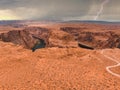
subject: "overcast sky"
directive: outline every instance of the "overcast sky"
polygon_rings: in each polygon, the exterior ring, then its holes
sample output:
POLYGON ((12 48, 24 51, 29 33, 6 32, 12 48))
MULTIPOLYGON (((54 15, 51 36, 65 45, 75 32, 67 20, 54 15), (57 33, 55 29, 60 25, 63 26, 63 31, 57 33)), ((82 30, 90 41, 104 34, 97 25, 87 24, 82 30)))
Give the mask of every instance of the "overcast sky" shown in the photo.
MULTIPOLYGON (((97 13, 100 9, 102 2, 106 1, 104 0, 0 0, 0 20, 13 19, 24 19, 41 20, 94 20, 94 19, 97 14, 97 13)), ((97 20, 105 20, 114 21, 119 20, 120 22, 120 0, 109 0, 109 2, 105 5, 103 10, 99 17, 98 16, 97 20)))

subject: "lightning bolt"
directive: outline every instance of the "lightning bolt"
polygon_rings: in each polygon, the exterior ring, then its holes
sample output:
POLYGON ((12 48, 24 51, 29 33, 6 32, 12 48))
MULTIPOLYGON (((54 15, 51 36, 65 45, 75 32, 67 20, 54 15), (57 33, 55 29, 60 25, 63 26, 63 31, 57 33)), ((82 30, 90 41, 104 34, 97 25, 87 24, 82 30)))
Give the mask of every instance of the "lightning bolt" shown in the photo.
POLYGON ((104 0, 101 5, 100 9, 97 14, 94 18, 94 20, 97 20, 101 13, 103 12, 104 8, 104 6, 111 0, 104 0))

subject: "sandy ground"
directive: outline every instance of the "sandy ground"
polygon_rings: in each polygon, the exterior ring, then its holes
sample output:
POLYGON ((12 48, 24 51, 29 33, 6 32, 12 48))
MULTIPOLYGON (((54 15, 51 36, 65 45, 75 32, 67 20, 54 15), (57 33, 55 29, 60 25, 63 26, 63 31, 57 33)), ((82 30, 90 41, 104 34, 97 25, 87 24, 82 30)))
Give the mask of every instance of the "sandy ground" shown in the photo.
MULTIPOLYGON (((20 46, 17 46, 13 44, 9 43, 4 43, 0 41, 0 90, 120 90, 120 78, 113 75, 109 73, 106 69, 107 66, 115 65, 116 63, 108 58, 104 57, 101 53, 102 50, 96 50, 92 51, 79 48, 49 48, 36 50, 34 53, 30 50, 24 49, 20 46)), ((111 57, 118 61, 120 61, 120 56, 119 58, 120 50, 118 49, 108 49, 104 51, 104 54, 111 57)), ((117 68, 112 68, 111 71, 115 73, 120 74, 120 67, 115 67, 117 68)))

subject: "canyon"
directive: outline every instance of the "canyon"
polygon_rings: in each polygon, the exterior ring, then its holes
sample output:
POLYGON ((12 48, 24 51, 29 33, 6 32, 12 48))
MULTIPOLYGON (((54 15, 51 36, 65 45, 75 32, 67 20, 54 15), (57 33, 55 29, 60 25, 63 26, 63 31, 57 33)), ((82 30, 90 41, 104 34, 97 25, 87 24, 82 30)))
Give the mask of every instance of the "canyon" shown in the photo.
POLYGON ((0 90, 119 90, 120 88, 120 64, 119 66, 120 60, 119 56, 120 54, 120 24, 115 24, 87 23, 83 22, 77 23, 70 22, 62 23, 64 22, 58 23, 52 23, 46 24, 25 22, 22 26, 21 23, 13 25, 0 25, 0 90))
POLYGON ((54 24, 54 26, 52 25, 40 27, 33 26, 29 26, 19 30, 11 30, 7 32, 0 33, 0 39, 3 41, 8 42, 12 42, 12 43, 21 45, 25 47, 26 48, 31 49, 41 38, 46 44, 45 48, 46 47, 77 47, 81 46, 78 44, 80 44, 84 45, 89 46, 95 49, 115 48, 120 48, 120 32, 119 34, 120 26, 118 25, 111 25, 93 24, 85 24, 87 23, 74 24, 72 25, 68 23, 62 23, 58 24, 54 24))

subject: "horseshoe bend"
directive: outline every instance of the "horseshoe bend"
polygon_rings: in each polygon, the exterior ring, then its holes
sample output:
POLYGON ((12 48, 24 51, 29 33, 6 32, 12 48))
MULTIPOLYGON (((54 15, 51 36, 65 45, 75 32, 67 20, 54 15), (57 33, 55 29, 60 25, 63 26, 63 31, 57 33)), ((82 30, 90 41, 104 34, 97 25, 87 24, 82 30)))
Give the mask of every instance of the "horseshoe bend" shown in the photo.
POLYGON ((25 21, 21 22, 17 21, 17 22, 10 24, 0 24, 0 90, 120 90, 120 32, 120 23, 115 24, 113 23, 102 23, 80 22, 55 22, 43 23, 35 21, 25 21))

